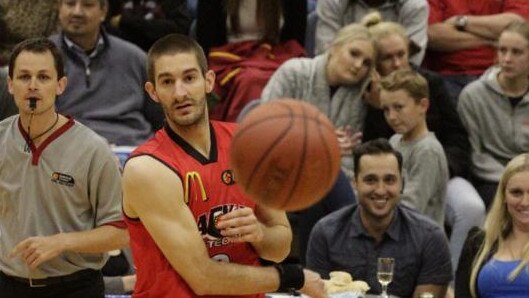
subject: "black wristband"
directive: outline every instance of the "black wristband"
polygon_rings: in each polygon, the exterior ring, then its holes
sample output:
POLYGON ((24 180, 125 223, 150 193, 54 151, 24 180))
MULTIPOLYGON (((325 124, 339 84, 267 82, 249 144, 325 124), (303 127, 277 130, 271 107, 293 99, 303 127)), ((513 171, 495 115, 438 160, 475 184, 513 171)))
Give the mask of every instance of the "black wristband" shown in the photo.
POLYGON ((279 274, 280 284, 277 292, 290 292, 301 289, 304 285, 305 280, 302 266, 298 264, 277 264, 273 266, 277 269, 279 274))

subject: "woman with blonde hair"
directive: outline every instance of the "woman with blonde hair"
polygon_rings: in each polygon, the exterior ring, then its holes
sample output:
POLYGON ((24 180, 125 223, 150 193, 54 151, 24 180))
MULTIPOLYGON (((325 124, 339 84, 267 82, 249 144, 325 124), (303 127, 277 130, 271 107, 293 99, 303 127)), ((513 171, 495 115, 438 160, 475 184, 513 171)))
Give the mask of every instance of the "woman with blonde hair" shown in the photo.
POLYGON ((268 82, 261 95, 261 101, 265 102, 282 97, 294 98, 308 102, 318 107, 333 123, 338 129, 337 133, 341 140, 342 154, 342 165, 352 177, 352 147, 360 141, 366 109, 362 96, 370 80, 370 77, 376 63, 376 48, 369 32, 366 27, 360 24, 350 24, 339 31, 326 52, 313 58, 296 58, 288 60, 277 70, 268 82))
POLYGON ((456 297, 529 297, 529 291, 529 156, 528 152, 514 157, 507 165, 500 179, 497 191, 491 208, 485 222, 484 231, 476 229, 471 230, 465 244, 456 275, 456 297))

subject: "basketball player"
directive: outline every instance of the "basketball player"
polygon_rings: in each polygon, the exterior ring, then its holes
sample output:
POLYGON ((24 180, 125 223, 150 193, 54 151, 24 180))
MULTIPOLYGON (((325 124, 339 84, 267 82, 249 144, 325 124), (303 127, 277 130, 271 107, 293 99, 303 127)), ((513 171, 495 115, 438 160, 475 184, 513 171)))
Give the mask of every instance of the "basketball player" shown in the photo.
POLYGON ((19 113, 0 122, 0 297, 5 298, 48 297, 70 298, 77 297, 85 298, 104 297, 103 279, 100 270, 108 258, 102 252, 123 247, 127 244, 128 238, 121 212, 120 174, 113 156, 105 140, 86 127, 71 118, 58 114, 55 109, 56 96, 61 94, 66 87, 67 80, 64 74, 62 58, 54 44, 46 39, 33 39, 22 42, 14 49, 9 62, 8 90, 13 95, 19 113))
POLYGON ((290 227, 284 212, 270 209, 254 203, 244 196, 235 181, 228 164, 228 148, 235 126, 231 124, 207 120, 206 94, 213 89, 215 76, 207 67, 206 58, 203 51, 195 41, 184 35, 173 34, 165 37, 156 42, 148 53, 148 69, 149 81, 144 85, 151 98, 162 105, 166 116, 166 126, 157 132, 153 138, 133 152, 124 169, 124 211, 129 229, 134 260, 137 270, 137 281, 134 294, 143 297, 195 297, 199 295, 218 295, 244 297, 263 297, 265 292, 300 290, 314 297, 325 297, 323 283, 318 275, 297 265, 277 265, 273 267, 259 267, 259 258, 277 262, 281 261, 288 255, 292 238, 290 227))

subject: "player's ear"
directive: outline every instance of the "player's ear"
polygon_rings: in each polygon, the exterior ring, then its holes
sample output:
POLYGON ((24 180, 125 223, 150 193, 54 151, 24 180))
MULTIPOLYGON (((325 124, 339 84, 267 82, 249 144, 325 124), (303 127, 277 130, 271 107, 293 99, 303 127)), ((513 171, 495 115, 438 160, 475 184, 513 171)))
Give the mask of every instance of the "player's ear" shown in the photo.
POLYGON ((210 70, 208 70, 205 74, 206 89, 206 93, 209 93, 213 91, 215 82, 216 75, 215 75, 214 71, 210 70))
POLYGON ((159 101, 155 88, 155 87, 153 83, 149 81, 147 81, 144 86, 145 91, 147 92, 152 100, 156 102, 160 102, 159 101))

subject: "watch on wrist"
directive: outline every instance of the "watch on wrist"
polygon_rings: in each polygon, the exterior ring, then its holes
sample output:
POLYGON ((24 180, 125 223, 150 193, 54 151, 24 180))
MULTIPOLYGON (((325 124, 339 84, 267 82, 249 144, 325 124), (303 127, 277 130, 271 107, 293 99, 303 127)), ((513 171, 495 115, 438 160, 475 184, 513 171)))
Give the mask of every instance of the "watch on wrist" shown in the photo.
POLYGON ((468 22, 468 17, 464 15, 459 15, 461 16, 457 16, 455 20, 455 28, 459 31, 464 31, 466 26, 467 26, 468 22))

